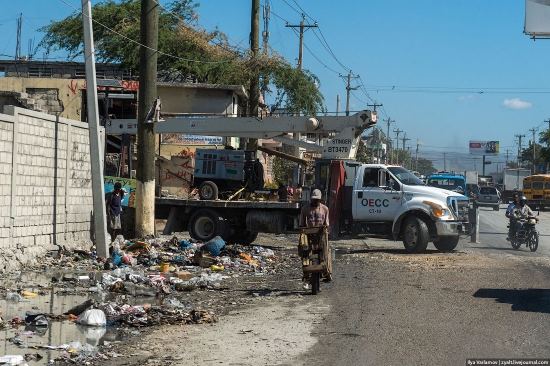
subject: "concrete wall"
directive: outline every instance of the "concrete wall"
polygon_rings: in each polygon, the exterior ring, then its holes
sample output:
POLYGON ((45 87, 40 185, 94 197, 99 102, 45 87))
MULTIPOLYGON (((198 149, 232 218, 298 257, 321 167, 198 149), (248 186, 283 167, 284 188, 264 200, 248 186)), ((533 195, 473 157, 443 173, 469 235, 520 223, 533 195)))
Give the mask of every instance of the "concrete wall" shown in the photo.
MULTIPOLYGON (((2 77, 0 80, 0 90, 14 92, 18 93, 17 98, 21 105, 33 110, 37 110, 56 115, 58 114, 62 117, 81 121, 82 103, 82 89, 85 89, 85 80, 74 79, 32 78, 2 77)), ((1 111, 5 104, 0 104, 1 111)))
POLYGON ((5 105, 4 114, 0 114, 0 272, 13 270, 23 263, 37 262, 46 252, 56 245, 64 245, 70 248, 87 248, 91 245, 92 199, 90 151, 87 124, 42 113, 5 105))

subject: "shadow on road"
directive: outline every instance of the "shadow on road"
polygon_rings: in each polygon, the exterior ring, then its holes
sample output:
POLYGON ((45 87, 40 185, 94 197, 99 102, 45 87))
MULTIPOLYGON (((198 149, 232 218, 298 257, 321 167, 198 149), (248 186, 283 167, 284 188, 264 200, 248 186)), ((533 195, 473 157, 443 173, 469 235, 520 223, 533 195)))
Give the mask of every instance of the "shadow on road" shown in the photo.
POLYGON ((550 289, 526 289, 522 290, 512 289, 480 289, 472 296, 480 298, 494 298, 496 302, 502 303, 511 304, 511 311, 517 311, 535 312, 546 313, 550 313, 550 289))

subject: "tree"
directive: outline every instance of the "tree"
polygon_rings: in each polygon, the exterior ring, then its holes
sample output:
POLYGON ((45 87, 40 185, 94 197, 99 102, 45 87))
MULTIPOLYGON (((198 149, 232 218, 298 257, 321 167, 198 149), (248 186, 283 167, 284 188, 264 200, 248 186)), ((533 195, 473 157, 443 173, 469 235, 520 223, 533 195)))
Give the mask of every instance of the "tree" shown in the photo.
MULTIPOLYGON (((325 112, 324 99, 318 89, 319 79, 307 70, 299 71, 274 51, 266 52, 256 58, 250 57, 250 52, 231 45, 226 35, 218 29, 211 31, 207 31, 194 24, 199 4, 193 4, 193 0, 178 0, 159 8, 159 42, 158 69, 163 81, 197 82, 217 84, 243 85, 248 89, 251 79, 259 74, 261 81, 261 90, 275 95, 274 108, 284 107, 291 112, 312 115, 325 112)), ((97 58, 98 62, 117 63, 134 74, 139 70, 139 43, 133 40, 140 40, 140 0, 103 0, 92 7, 92 16, 94 20, 94 39, 97 58)), ((83 44, 83 30, 80 12, 76 12, 63 20, 54 22, 40 29, 45 35, 38 46, 50 50, 66 50, 71 60, 82 54, 83 44)))
POLYGON ((424 175, 428 175, 437 172, 437 170, 433 165, 432 161, 424 158, 418 158, 416 165, 419 167, 416 169, 420 174, 424 175))

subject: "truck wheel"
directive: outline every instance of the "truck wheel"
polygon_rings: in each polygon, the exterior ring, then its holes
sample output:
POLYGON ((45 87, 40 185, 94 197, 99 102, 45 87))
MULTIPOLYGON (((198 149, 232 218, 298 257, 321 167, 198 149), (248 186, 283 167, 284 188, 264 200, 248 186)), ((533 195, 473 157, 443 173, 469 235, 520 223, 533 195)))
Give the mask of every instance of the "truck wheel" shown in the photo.
POLYGON ((440 251, 451 251, 455 249, 459 241, 459 237, 457 236, 444 236, 446 237, 441 237, 440 241, 434 242, 434 246, 440 251))
POLYGON ((210 181, 204 181, 199 187, 199 196, 201 200, 216 200, 218 197, 218 188, 216 184, 214 182, 210 181))
POLYGON ((426 224, 422 219, 415 216, 410 216, 405 222, 403 232, 403 242, 406 250, 410 253, 421 253, 425 251, 428 245, 429 233, 428 228, 426 224))
POLYGON ((493 206, 493 210, 495 211, 499 211, 500 210, 500 206, 493 206))
POLYGON ((217 236, 219 236, 225 239, 227 232, 227 224, 223 216, 210 209, 200 209, 191 216, 189 223, 189 230, 190 236, 194 239, 206 242, 217 236))

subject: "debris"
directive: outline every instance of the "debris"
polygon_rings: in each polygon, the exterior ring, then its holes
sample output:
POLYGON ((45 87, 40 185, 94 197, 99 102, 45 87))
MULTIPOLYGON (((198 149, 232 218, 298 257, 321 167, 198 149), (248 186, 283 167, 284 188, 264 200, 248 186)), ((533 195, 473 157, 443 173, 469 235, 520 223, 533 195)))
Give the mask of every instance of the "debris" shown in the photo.
POLYGON ((106 326, 106 318, 105 314, 102 310, 98 309, 91 309, 87 310, 79 316, 76 322, 78 324, 90 326, 106 326))

